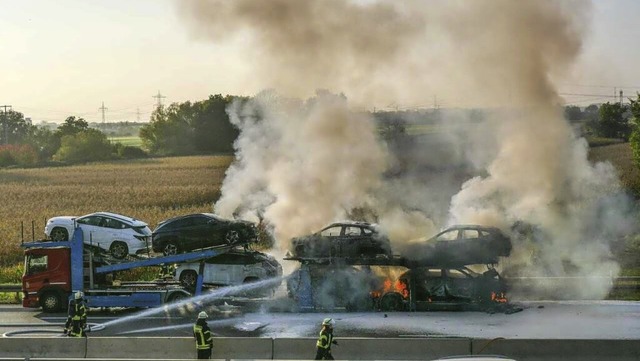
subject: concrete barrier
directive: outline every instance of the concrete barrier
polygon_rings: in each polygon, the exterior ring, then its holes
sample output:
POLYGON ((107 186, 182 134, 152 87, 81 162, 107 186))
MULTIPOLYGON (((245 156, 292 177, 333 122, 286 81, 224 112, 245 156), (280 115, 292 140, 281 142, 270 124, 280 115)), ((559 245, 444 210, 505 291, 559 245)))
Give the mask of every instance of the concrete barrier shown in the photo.
POLYGON ((472 344, 472 354, 497 354, 513 358, 519 361, 593 361, 611 360, 622 361, 640 360, 640 340, 593 340, 583 339, 579 340, 565 339, 500 339, 488 340, 473 339, 472 344))
MULTIPOLYGON (((425 360, 454 355, 468 355, 471 351, 471 344, 469 339, 423 338, 405 338, 401 339, 379 338, 338 338, 339 345, 332 346, 332 353, 335 359, 358 360, 425 360)), ((291 339, 274 339, 273 359, 313 359, 316 352, 316 338, 293 338, 291 339)))
POLYGON ((53 358, 81 358, 85 356, 85 338, 79 338, 48 337, 34 338, 9 337, 0 337, 0 357, 35 358, 42 358, 46 357, 53 358))
MULTIPOLYGON (((334 358, 345 360, 431 360, 447 356, 477 354, 506 356, 519 361, 589 361, 612 360, 623 361, 640 360, 640 340, 566 340, 544 339, 485 339, 403 338, 399 339, 381 338, 338 338, 339 345, 332 347, 334 358)), ((194 341, 191 337, 103 337, 75 338, 43 337, 37 338, 9 337, 0 339, 0 360, 29 358, 33 360, 73 359, 91 358, 95 360, 126 359, 144 359, 177 360, 194 359, 196 355, 194 341)), ((280 359, 284 360, 301 359, 314 359, 316 338, 287 338, 281 339, 259 338, 214 338, 213 358, 223 360, 238 359, 251 360, 280 359)))
MULTIPOLYGON (((188 337, 89 337, 87 357, 92 358, 108 357, 113 358, 129 358, 135 355, 142 358, 153 359, 191 359, 196 358, 195 339, 188 337)), ((214 338, 212 358, 221 359, 239 358, 244 359, 272 359, 272 338, 226 338, 214 338)))

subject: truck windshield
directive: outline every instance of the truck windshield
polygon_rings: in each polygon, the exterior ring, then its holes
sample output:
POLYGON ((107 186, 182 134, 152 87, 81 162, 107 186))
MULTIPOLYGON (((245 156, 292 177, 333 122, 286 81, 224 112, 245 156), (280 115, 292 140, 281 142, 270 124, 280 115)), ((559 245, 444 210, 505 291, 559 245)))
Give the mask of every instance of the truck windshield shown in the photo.
POLYGON ((42 272, 47 270, 47 263, 48 259, 47 255, 27 255, 25 275, 31 275, 42 272))

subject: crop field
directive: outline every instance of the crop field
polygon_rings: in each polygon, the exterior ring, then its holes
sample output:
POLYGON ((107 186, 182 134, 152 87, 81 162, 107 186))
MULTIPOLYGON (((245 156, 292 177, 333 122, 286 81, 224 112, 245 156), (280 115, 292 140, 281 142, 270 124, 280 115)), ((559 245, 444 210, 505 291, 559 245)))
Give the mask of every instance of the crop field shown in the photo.
POLYGON ((43 238, 44 223, 48 217, 69 215, 78 216, 98 211, 108 211, 127 215, 147 222, 152 230, 159 221, 174 216, 196 212, 211 212, 213 203, 219 196, 219 191, 226 170, 233 158, 229 156, 194 156, 188 157, 161 158, 60 167, 28 169, 0 169, 0 267, 14 267, 22 262, 21 237, 21 222, 24 222, 24 241, 43 238), (35 224, 35 235, 32 237, 32 220, 35 224))
POLYGON ((140 137, 134 136, 130 136, 126 137, 109 137, 108 140, 113 143, 120 143, 125 146, 129 146, 140 147, 142 146, 142 141, 140 137))
POLYGON ((609 161, 616 169, 623 187, 634 193, 636 197, 640 196, 640 169, 634 164, 632 154, 631 148, 629 143, 622 143, 616 144, 595 147, 590 149, 589 156, 590 161, 595 162, 609 161))

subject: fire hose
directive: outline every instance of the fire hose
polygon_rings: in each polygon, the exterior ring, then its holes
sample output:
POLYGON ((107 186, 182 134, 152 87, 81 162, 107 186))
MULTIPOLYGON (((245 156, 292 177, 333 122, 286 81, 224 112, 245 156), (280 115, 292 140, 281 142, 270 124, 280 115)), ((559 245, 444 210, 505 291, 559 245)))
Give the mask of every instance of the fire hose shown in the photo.
MULTIPOLYGON (((1 337, 12 337, 17 335, 34 334, 56 334, 60 337, 66 337, 61 331, 55 330, 44 330, 40 328, 59 327, 64 327, 65 323, 50 323, 44 324, 22 323, 24 324, 16 323, 9 324, 0 324, 0 327, 33 327, 29 329, 11 331, 5 332, 1 337)), ((105 326, 103 324, 95 323, 87 323, 87 327, 85 328, 85 332, 95 332, 100 331, 105 329, 105 326)))

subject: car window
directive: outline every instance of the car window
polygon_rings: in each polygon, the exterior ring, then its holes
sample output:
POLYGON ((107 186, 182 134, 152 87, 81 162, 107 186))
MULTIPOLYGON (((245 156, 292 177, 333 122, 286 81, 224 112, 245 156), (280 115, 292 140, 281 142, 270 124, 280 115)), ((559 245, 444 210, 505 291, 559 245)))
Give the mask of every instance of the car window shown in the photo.
POLYGON ((102 227, 104 227, 114 229, 122 229, 127 228, 126 224, 117 220, 105 217, 104 219, 103 217, 102 227))
POLYGON ((338 236, 341 234, 342 226, 334 226, 321 231, 321 236, 328 237, 333 237, 338 236))
POLYGON ((183 228, 191 226, 193 222, 192 223, 192 218, 185 218, 177 220, 174 223, 173 221, 170 227, 173 228, 183 228))
POLYGON ((452 269, 448 270, 448 277, 453 278, 467 278, 469 277, 459 270, 455 269, 452 269))
POLYGON ((362 231, 360 227, 352 226, 346 226, 345 228, 344 235, 347 236, 358 236, 362 234, 362 231))
POLYGON ((208 259, 206 263, 215 264, 248 264, 252 263, 251 261, 251 257, 241 254, 231 254, 227 253, 219 256, 208 259))
POLYGON ((368 235, 372 234, 373 232, 374 231, 368 228, 362 228, 362 230, 363 234, 368 235))
POLYGON ((95 216, 91 216, 87 217, 80 219, 77 220, 77 223, 82 224, 84 224, 94 226, 101 226, 102 218, 103 217, 95 216))
POLYGON ((457 239, 458 237, 459 230, 455 229, 456 230, 450 230, 443 233, 437 236, 436 240, 439 241, 448 241, 457 239))
POLYGON ((478 230, 468 229, 466 229, 462 231, 463 233, 462 238, 469 239, 475 238, 479 238, 480 235, 478 230))

